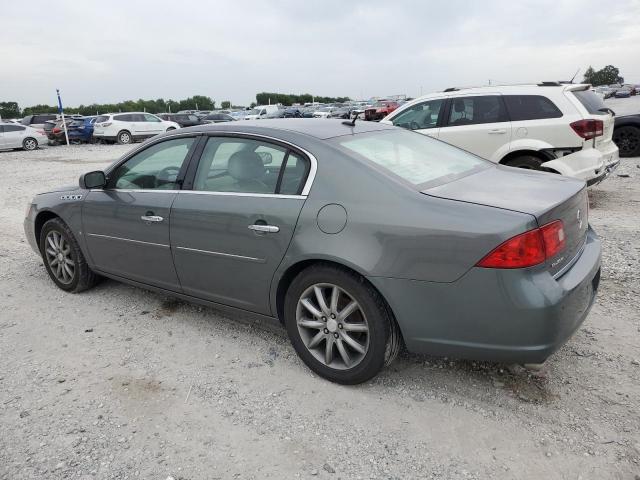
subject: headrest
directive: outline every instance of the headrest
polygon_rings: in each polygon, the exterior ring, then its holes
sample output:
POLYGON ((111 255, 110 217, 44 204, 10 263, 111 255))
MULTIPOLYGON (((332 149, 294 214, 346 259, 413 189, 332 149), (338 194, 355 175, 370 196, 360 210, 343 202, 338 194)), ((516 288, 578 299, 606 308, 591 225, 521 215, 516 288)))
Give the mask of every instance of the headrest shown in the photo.
POLYGON ((231 155, 228 162, 228 171, 230 176, 237 180, 243 180, 262 179, 265 173, 265 168, 261 157, 255 152, 248 150, 241 150, 231 155))

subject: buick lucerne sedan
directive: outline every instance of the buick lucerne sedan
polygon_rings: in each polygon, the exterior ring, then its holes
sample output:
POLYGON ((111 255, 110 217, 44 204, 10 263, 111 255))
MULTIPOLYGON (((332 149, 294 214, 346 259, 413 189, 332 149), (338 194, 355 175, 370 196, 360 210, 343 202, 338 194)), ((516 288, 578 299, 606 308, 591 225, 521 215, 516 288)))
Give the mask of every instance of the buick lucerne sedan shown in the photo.
POLYGON ((198 126, 158 135, 137 147, 104 171, 89 172, 80 177, 79 185, 39 194, 32 201, 24 224, 27 240, 42 259, 53 282, 64 291, 79 292, 92 287, 99 277, 107 277, 198 303, 280 319, 301 359, 318 375, 339 383, 354 384, 373 378, 404 347, 413 352, 513 363, 540 363, 565 343, 585 319, 594 301, 600 277, 601 243, 589 225, 586 182, 554 174, 500 166, 435 139, 396 127, 376 123, 335 120, 286 119, 198 126))

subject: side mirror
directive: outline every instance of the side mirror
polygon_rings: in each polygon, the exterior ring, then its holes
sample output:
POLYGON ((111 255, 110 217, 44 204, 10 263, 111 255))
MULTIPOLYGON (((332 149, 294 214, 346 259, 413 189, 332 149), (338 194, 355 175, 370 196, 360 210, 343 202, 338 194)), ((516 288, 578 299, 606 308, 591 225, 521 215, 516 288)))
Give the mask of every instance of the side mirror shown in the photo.
POLYGON ((263 164, 263 165, 267 165, 271 164, 273 160, 272 157, 271 153, 267 152, 255 152, 261 157, 263 164))
POLYGON ((106 186, 106 179, 105 175, 103 171, 93 171, 84 174, 80 176, 79 181, 79 185, 81 189, 87 189, 102 188, 106 186))

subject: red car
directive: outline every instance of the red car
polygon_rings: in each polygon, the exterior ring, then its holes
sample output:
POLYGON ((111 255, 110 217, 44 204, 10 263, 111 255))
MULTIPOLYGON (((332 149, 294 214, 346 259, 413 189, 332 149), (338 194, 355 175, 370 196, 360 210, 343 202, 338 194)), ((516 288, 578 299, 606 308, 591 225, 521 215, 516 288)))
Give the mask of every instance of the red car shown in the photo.
POLYGON ((376 103, 373 107, 366 109, 364 113, 365 117, 365 120, 372 121, 378 121, 382 119, 387 115, 392 112, 399 107, 398 102, 394 101, 381 100, 376 103))

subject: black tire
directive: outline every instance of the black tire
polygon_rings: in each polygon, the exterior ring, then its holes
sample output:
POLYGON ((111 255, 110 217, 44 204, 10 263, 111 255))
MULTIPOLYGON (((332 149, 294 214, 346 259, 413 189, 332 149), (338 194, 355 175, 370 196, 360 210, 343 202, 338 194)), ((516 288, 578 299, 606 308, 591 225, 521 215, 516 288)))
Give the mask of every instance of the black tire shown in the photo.
POLYGON ((532 155, 523 155, 510 159, 504 164, 511 167, 519 168, 535 170, 543 170, 541 166, 543 162, 540 158, 532 155))
POLYGON ((619 149, 619 157, 631 157, 640 156, 640 127, 639 127, 629 125, 616 128, 614 128, 613 136, 613 140, 619 149))
POLYGON ((22 144, 25 151, 32 151, 38 148, 38 141, 31 137, 28 137, 24 139, 22 144))
POLYGON ((65 291, 73 293, 78 293, 93 287, 101 278, 90 269, 82 252, 70 228, 59 218, 54 218, 44 223, 39 240, 40 250, 46 270, 53 281, 59 288, 65 291), (69 282, 62 282, 56 276, 50 263, 49 256, 47 253, 48 241, 47 237, 51 232, 55 232, 61 236, 67 243, 70 247, 70 258, 73 263, 74 270, 72 278, 69 282))
POLYGON ((133 138, 130 132, 125 130, 123 130, 118 133, 116 137, 118 145, 119 144, 129 144, 133 143, 133 138))
POLYGON ((377 291, 362 277, 333 265, 317 264, 304 270, 293 280, 286 294, 284 309, 284 323, 293 346, 299 356, 310 369, 320 376, 333 382, 350 385, 362 383, 376 376, 384 366, 389 364, 394 360, 402 345, 400 333, 388 305, 377 291), (324 283, 333 284, 346 292, 359 303, 368 325, 368 349, 360 361, 352 368, 337 369, 330 367, 319 360, 310 352, 300 334, 296 320, 296 311, 299 300, 305 291, 314 285, 324 283))

